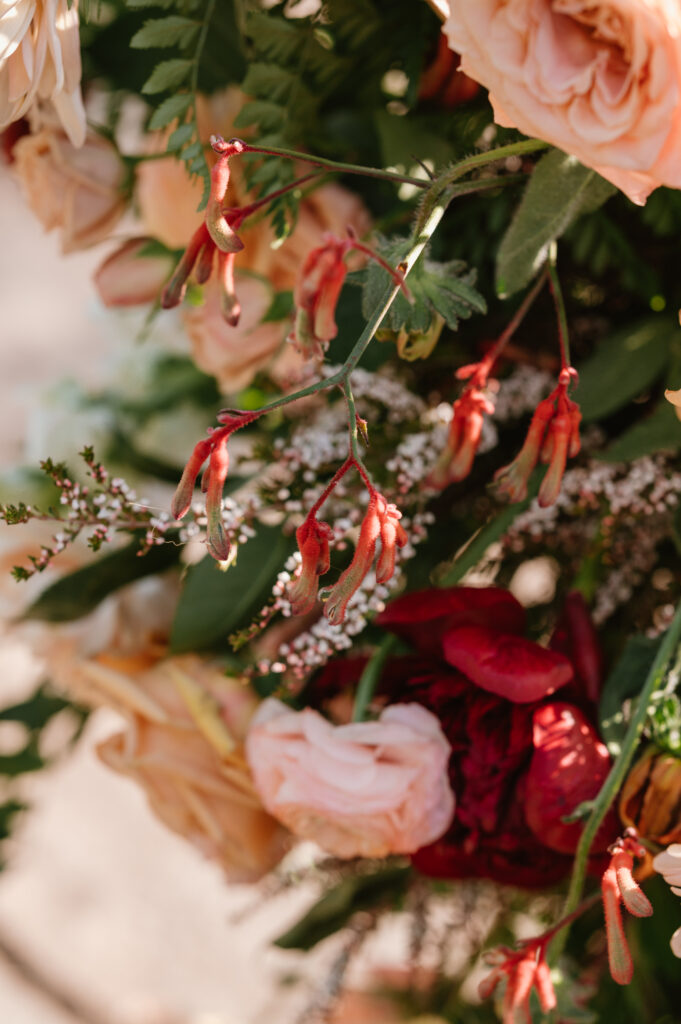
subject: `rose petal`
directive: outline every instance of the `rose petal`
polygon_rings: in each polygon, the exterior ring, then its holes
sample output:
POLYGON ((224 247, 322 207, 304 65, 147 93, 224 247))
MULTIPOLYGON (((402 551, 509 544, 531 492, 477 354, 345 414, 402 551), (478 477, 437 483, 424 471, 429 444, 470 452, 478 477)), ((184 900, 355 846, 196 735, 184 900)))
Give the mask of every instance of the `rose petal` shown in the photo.
MULTIPOLYGON (((561 853, 573 853, 583 830, 583 821, 567 824, 562 819, 573 811, 579 804, 596 796, 610 769, 611 760, 607 749, 581 711, 569 704, 556 702, 542 706, 534 712, 533 731, 534 752, 527 777, 525 804, 525 818, 528 825, 543 844, 561 853)), ((615 837, 617 829, 613 817, 598 831, 593 850, 604 850, 615 837)))
POLYGON ((471 625, 486 625, 491 622, 504 633, 521 633, 525 627, 525 611, 513 595, 499 588, 454 587, 438 589, 434 588, 409 593, 393 601, 378 618, 378 624, 406 640, 421 652, 436 656, 442 656, 442 641, 445 634, 453 628, 471 625))
POLYGON ((444 637, 443 646, 445 659, 483 689, 518 703, 525 703, 542 699, 573 679, 573 670, 569 661, 561 654, 548 650, 525 638, 511 635, 489 627, 467 626, 449 631, 444 637))

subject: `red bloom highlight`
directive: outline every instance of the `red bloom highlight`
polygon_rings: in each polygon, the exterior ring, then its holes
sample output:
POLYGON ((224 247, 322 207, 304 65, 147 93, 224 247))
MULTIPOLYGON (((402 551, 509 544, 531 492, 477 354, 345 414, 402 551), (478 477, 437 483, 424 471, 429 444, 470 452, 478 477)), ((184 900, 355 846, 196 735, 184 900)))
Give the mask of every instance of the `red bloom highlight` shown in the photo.
MULTIPOLYGON (((492 414, 495 406, 481 389, 484 384, 479 383, 479 371, 473 378, 453 407, 453 417, 450 425, 447 444, 425 482, 427 486, 443 489, 450 484, 465 479, 470 472, 480 443, 485 414, 492 414)), ((456 376, 463 375, 461 369, 456 376)))
MULTIPOLYGON (((561 853, 572 853, 577 846, 583 827, 583 822, 566 823, 564 819, 582 802, 593 798, 599 791, 610 769, 611 762, 607 747, 599 741, 594 728, 577 708, 567 703, 550 703, 539 707, 533 714, 533 741, 534 751, 527 775, 525 807, 525 820, 536 836, 547 846, 561 853)), ((613 812, 600 829, 592 848, 595 853, 606 848, 616 827, 616 819, 613 812)))
POLYGON ((576 378, 576 370, 566 366, 561 372, 557 386, 548 398, 541 401, 534 412, 523 447, 515 460, 495 474, 494 480, 498 494, 507 496, 511 501, 522 501, 526 496, 529 479, 538 461, 548 462, 548 469, 539 490, 538 499, 540 506, 546 507, 556 502, 565 469, 567 458, 576 456, 580 449, 579 424, 581 420, 581 413, 577 404, 568 398, 568 388, 576 378))

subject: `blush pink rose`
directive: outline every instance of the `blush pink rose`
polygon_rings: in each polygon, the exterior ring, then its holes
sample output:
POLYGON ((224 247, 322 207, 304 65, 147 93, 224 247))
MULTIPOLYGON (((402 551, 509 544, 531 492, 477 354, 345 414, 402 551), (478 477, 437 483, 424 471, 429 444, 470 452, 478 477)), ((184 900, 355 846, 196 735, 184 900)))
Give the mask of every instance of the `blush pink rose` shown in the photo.
POLYGON ((450 47, 462 55, 462 71, 488 88, 497 123, 550 142, 598 172, 640 205, 657 185, 681 187, 681 4, 673 0, 451 0, 444 28, 450 47))
POLYGON ((413 852, 442 835, 452 821, 455 800, 447 778, 450 747, 435 716, 418 704, 394 705, 384 710, 378 720, 335 726, 311 708, 296 713, 277 700, 269 699, 259 708, 246 741, 246 754, 257 790, 266 809, 299 837, 313 840, 325 850, 340 857, 382 857, 391 854, 413 852))

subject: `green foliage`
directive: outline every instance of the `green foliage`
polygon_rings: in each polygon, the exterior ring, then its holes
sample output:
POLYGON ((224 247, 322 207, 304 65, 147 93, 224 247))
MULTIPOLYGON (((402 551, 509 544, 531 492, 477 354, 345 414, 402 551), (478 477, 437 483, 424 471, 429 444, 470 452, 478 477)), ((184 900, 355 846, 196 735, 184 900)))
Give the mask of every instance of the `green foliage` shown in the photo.
POLYGON ((650 414, 623 432, 599 457, 610 462, 626 462, 662 451, 675 452, 681 450, 681 425, 672 406, 663 398, 650 414))
POLYGON ((679 337, 679 323, 663 315, 649 317, 615 332, 599 343, 593 355, 579 367, 579 384, 574 394, 575 400, 579 402, 584 422, 590 422, 607 417, 648 389, 662 374, 670 359, 673 340, 679 337))
POLYGON ((193 66, 191 60, 184 58, 172 58, 158 64, 143 87, 143 93, 151 95, 176 89, 188 84, 193 66))
MULTIPOLYGON (((192 19, 179 15, 169 15, 169 16, 146 21, 144 25, 133 37, 130 42, 131 47, 137 49, 162 48, 177 47, 181 49, 188 49, 194 43, 200 28, 200 23, 192 19)), ((145 92, 150 92, 150 88, 145 88, 145 92)))
POLYGON ((255 615, 266 603, 277 575, 295 548, 295 539, 283 535, 281 528, 260 525, 255 536, 239 549, 236 561, 225 570, 220 569, 214 559, 209 556, 188 569, 171 632, 171 649, 173 653, 224 647, 230 633, 239 631, 249 625, 255 615))
POLYGON ((89 613, 105 598, 119 588, 143 577, 166 571, 178 563, 180 551, 179 547, 169 543, 153 546, 144 557, 139 557, 139 543, 136 541, 124 548, 114 551, 71 573, 61 577, 43 592, 23 614, 22 618, 54 622, 68 622, 79 618, 89 613))
POLYGON ((598 714, 601 734, 612 756, 617 756, 620 750, 620 744, 627 729, 628 721, 624 707, 626 701, 636 697, 640 691, 652 666, 660 644, 658 639, 650 639, 641 635, 635 635, 628 639, 618 661, 604 684, 600 700, 598 714))
POLYGON ((559 238, 580 215, 598 209, 616 190, 594 171, 584 167, 573 157, 553 149, 539 161, 533 173, 522 200, 502 241, 497 258, 497 292, 503 297, 510 295, 527 285, 546 262, 550 243, 559 238))
POLYGON ((149 122, 149 129, 153 131, 162 129, 166 127, 176 119, 182 117, 188 110, 192 103, 192 97, 190 93, 181 93, 176 95, 167 97, 154 111, 149 122))
MULTIPOLYGON (((390 308, 382 326, 394 331, 427 332, 435 313, 440 314, 451 329, 456 330, 461 319, 467 319, 474 313, 486 313, 486 301, 474 286, 476 275, 474 270, 467 270, 465 262, 456 260, 441 264, 425 257, 418 260, 409 277, 409 289, 414 300, 412 305, 401 292, 390 308)), ((366 271, 362 307, 364 317, 369 318, 385 298, 387 288, 390 281, 386 271, 376 261, 370 261, 366 271)), ((396 267, 409 243, 403 237, 389 240, 378 239, 378 251, 391 266, 396 267)))
POLYGON ((395 908, 406 893, 411 874, 411 867, 389 865, 367 874, 357 875, 344 879, 325 893, 296 924, 275 940, 274 945, 284 949, 298 949, 307 951, 348 924, 352 916, 357 912, 370 910, 386 905, 395 908))

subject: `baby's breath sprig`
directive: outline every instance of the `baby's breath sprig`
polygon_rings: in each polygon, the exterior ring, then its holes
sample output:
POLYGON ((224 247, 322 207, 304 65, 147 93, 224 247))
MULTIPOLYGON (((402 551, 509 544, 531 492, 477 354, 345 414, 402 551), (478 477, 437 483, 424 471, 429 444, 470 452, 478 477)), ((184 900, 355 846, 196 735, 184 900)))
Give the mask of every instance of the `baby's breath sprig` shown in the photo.
POLYGON ((17 505, 0 505, 0 519, 9 525, 24 524, 34 520, 59 524, 59 530, 53 535, 51 544, 42 545, 38 555, 27 555, 32 567, 15 566, 11 573, 17 581, 26 580, 47 568, 55 557, 76 541, 83 531, 89 531, 86 544, 97 553, 105 543, 110 542, 114 533, 127 533, 139 539, 138 555, 143 556, 155 545, 164 543, 166 533, 171 523, 166 513, 156 514, 147 506, 137 501, 136 494, 122 478, 112 476, 96 458, 92 446, 87 446, 79 453, 86 466, 86 474, 93 481, 93 485, 79 483, 72 478, 65 463, 55 462, 49 458, 41 462, 41 469, 58 491, 58 504, 44 511, 23 502, 17 505))

